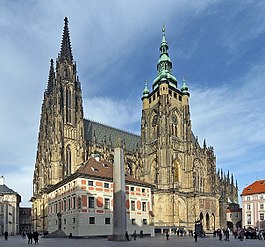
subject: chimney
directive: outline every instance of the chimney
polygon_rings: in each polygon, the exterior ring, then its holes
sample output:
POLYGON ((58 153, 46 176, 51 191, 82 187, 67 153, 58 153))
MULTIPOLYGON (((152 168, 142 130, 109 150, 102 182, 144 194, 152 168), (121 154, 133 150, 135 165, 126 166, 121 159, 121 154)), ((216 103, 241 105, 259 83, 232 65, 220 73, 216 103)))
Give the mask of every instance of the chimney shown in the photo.
POLYGON ((0 179, 0 185, 4 185, 5 183, 5 181, 4 176, 1 176, 0 179))

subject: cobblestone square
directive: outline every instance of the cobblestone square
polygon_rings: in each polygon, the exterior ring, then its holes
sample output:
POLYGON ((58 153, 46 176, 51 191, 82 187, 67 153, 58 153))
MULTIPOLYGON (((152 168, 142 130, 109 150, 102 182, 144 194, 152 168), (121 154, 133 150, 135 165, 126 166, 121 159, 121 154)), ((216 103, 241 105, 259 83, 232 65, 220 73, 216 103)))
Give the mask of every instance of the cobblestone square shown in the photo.
MULTIPOLYGON (((96 246, 101 247, 120 247, 124 246, 139 247, 158 247, 162 246, 173 247, 194 247, 192 246, 203 247, 227 246, 234 247, 241 247, 246 246, 248 247, 265 246, 265 240, 258 240, 244 239, 244 241, 240 241, 236 239, 231 238, 229 242, 225 241, 220 241, 216 238, 211 237, 203 238, 199 238, 197 243, 193 238, 188 236, 184 237, 170 236, 170 240, 165 240, 165 236, 157 236, 155 237, 147 237, 140 239, 134 240, 127 242, 114 242, 108 241, 104 238, 96 239, 51 239, 40 238, 39 246, 46 247, 50 247, 54 246, 59 247, 81 247, 79 246, 94 247, 96 246)), ((24 239, 19 236, 11 236, 6 242, 3 237, 0 240, 0 247, 9 247, 28 246, 27 239, 24 239)), ((32 246, 36 244, 33 243, 32 246)))

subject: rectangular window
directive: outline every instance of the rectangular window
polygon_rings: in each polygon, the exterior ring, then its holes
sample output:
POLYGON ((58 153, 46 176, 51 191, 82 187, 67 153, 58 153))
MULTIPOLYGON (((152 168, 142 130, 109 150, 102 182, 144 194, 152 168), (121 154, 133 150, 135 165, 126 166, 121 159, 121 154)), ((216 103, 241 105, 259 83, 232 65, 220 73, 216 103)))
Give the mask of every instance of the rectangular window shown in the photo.
POLYGON ((89 204, 89 208, 94 208, 95 206, 95 201, 94 197, 89 197, 88 199, 89 201, 88 206, 89 204))
POLYGON ((88 182, 88 186, 93 186, 93 181, 89 180, 88 182))
POLYGON ((251 214, 247 214, 247 224, 250 225, 251 223, 251 214))
POLYGON ((75 218, 73 218, 73 223, 75 223, 75 218))
POLYGON ((109 198, 105 198, 104 207, 105 209, 109 209, 110 207, 110 199, 109 198))
POLYGON ((151 102, 151 98, 149 98, 149 105, 151 102))
POLYGON ((104 188, 109 188, 109 183, 104 183, 104 188))
POLYGON ((142 202, 142 211, 146 211, 146 202, 142 202))
POLYGON ((169 95, 172 96, 172 92, 173 91, 169 90, 169 95))
POLYGON ((132 225, 136 225, 136 220, 135 219, 131 219, 132 225))
POLYGON ((135 191, 135 188, 133 187, 131 187, 131 191, 135 191))
POLYGON ((76 207, 76 197, 73 197, 73 209, 77 208, 76 207))
POLYGON ((145 193, 146 192, 145 188, 142 188, 142 193, 145 193))
POLYGON ((89 224, 95 224, 95 217, 89 217, 89 224))
POLYGON ((249 203, 247 206, 247 210, 250 210, 251 209, 251 205, 249 203))
POLYGON ((179 101, 182 101, 182 96, 179 95, 179 101))
POLYGON ((64 211, 66 211, 66 200, 64 200, 64 211))
POLYGON ((250 200, 250 196, 249 197, 248 195, 247 200, 250 200))
POLYGON ((263 221, 264 219, 264 213, 260 213, 260 221, 263 221))
POLYGON ((143 219, 143 225, 147 225, 147 219, 143 219))
POLYGON ((64 219, 64 224, 66 224, 66 219, 64 219))
POLYGON ((155 100, 155 95, 153 95, 153 100, 155 100))
POLYGON ((105 218, 105 224, 110 224, 110 218, 105 218))
POLYGON ((264 199, 263 195, 260 195, 260 199, 263 200, 264 199))
POLYGON ((262 202, 260 205, 260 210, 263 210, 264 208, 264 204, 262 202))
POLYGON ((72 209, 71 208, 71 199, 69 197, 68 202, 68 210, 72 209))
POLYGON ((131 211, 135 211, 135 201, 131 201, 131 211))

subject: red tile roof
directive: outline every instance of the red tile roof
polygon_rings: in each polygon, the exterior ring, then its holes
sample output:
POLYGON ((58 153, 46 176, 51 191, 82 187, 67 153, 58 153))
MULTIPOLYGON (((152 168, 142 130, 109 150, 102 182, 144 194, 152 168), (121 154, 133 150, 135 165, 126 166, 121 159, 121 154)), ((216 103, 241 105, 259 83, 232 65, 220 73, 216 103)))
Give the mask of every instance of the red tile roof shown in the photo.
POLYGON ((241 195, 243 196, 248 195, 254 194, 265 193, 265 180, 258 180, 244 188, 241 195))
MULTIPOLYGON (((91 158, 77 171, 79 174, 83 174, 88 175, 92 177, 97 177, 104 178, 108 179, 113 180, 113 164, 107 161, 103 160, 97 161, 96 159, 92 158, 91 158)), ((151 187, 152 185, 141 180, 137 179, 132 176, 127 174, 125 178, 126 182, 136 183, 151 187)))

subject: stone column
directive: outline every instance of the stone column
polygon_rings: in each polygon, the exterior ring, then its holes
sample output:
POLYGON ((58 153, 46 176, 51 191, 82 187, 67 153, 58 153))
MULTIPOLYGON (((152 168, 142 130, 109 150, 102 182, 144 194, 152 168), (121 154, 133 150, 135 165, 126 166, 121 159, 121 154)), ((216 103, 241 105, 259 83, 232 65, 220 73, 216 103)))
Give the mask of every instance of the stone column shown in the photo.
POLYGON ((124 153, 123 148, 119 147, 114 149, 114 155, 113 178, 114 187, 113 196, 114 201, 113 214, 113 234, 108 237, 108 240, 113 241, 125 241, 125 233, 127 228, 126 221, 126 207, 125 203, 126 199, 125 186, 125 182, 124 159, 124 153))

